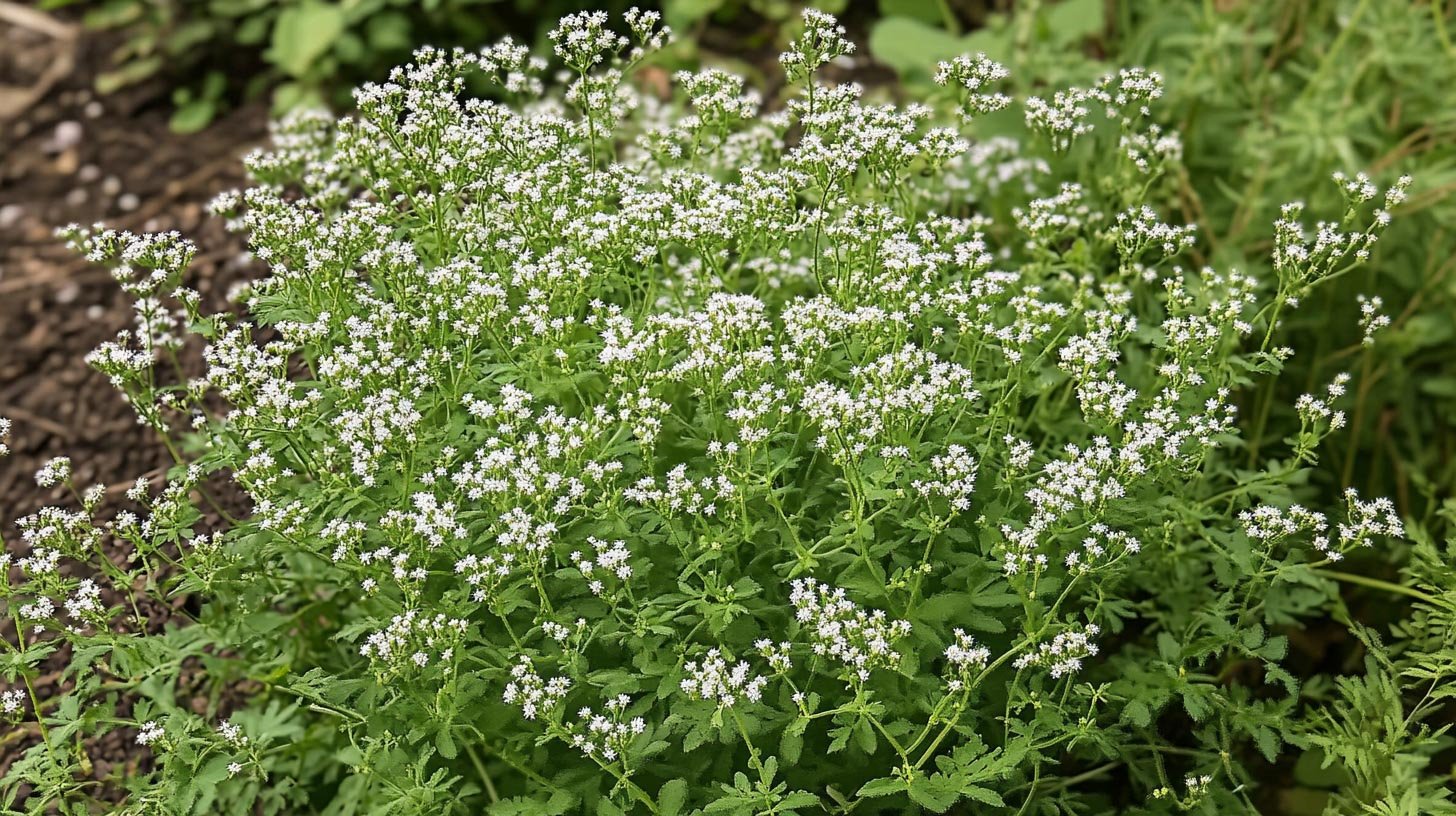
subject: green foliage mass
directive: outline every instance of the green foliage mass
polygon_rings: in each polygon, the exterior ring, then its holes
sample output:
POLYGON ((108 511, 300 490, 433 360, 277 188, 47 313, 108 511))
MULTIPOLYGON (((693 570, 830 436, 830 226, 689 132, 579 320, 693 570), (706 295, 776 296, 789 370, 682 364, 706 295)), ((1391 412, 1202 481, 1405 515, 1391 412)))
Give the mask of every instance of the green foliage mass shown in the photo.
MULTIPOLYGON (((809 11, 785 33, 783 96, 767 104, 751 83, 719 69, 678 72, 666 97, 633 79, 665 46, 654 14, 631 14, 620 36, 602 15, 573 15, 549 33, 550 63, 512 42, 470 53, 425 49, 386 83, 364 86, 351 117, 296 113, 248 163, 256 183, 215 203, 268 270, 230 314, 205 314, 180 280, 196 248, 181 237, 71 228, 65 234, 137 299, 137 326, 91 356, 178 456, 166 482, 129 491, 145 512, 100 518, 100 497, 58 459, 36 479, 71 486, 75 502, 28 517, 13 548, 1 712, 34 732, 0 784, 4 806, 18 812, 426 814, 1190 813, 1451 814, 1451 678, 1456 669, 1456 516, 1450 468, 1450 125, 1441 82, 1454 69, 1440 4, 1143 4, 1070 1, 967 22, 952 6, 887 3, 867 42, 903 81, 867 91, 827 79, 855 48, 832 17, 809 11), (137 769, 94 782, 87 745, 111 733, 137 744, 137 769), (191 624, 145 633, 145 605, 186 596, 199 604, 191 624), (172 369, 190 334, 206 343, 207 376, 189 381, 172 369), (246 494, 251 511, 235 519, 212 499, 224 479, 246 494), (39 698, 39 672, 65 655, 63 692, 39 698)), ((279 65, 317 64, 329 51, 285 36, 279 65)))

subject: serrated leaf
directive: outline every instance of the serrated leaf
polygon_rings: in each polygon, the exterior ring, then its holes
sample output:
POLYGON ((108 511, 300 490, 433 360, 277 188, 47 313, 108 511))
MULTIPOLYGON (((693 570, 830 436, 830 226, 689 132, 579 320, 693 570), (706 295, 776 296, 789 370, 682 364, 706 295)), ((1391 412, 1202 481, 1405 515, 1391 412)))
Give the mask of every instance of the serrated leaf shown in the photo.
POLYGON ((689 790, 687 781, 683 779, 674 779, 664 784, 658 794, 658 810, 659 816, 678 816, 687 800, 689 790))
POLYGON ((875 798, 887 796, 906 791, 907 787, 903 780, 895 777, 883 777, 866 782, 857 792, 855 796, 875 798))
POLYGON ((921 775, 914 778, 909 787, 909 793, 911 800, 934 813, 944 813, 959 798, 959 794, 951 787, 947 787, 944 777, 928 777, 921 775))
POLYGON ((964 787, 961 791, 961 795, 965 798, 996 807, 1005 807, 1005 803, 1002 797, 996 792, 990 789, 973 785, 964 787))

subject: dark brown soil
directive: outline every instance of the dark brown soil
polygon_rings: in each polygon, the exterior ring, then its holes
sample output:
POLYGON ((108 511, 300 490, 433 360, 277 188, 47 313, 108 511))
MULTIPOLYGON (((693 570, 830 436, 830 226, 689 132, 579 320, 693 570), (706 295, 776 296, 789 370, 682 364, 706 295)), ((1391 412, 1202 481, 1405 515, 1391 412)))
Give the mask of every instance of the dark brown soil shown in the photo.
MULTIPOLYGON (((130 304, 104 270, 90 265, 53 236, 57 226, 96 223, 139 231, 178 230, 201 248, 186 281, 218 309, 229 286, 249 274, 241 242, 205 213, 205 203, 219 192, 242 185, 241 156, 265 137, 267 113, 261 102, 242 106, 198 134, 178 135, 168 128, 167 89, 159 85, 136 87, 102 98, 91 89, 115 42, 68 22, 0 1, 0 107, 0 415, 12 420, 11 455, 0 460, 0 537, 12 551, 20 542, 15 520, 47 504, 68 502, 59 489, 40 490, 32 474, 52 456, 71 457, 76 485, 106 484, 112 506, 137 476, 151 476, 154 489, 171 458, 153 432, 137 424, 131 409, 103 376, 87 368, 83 356, 132 322, 130 304)), ((124 734, 117 732, 87 749, 98 779, 138 757, 124 734)), ((21 729, 0 742, 0 774, 34 739, 21 729)), ((179 603, 145 610, 148 630, 166 626, 181 607, 179 603)), ((48 696, 44 686, 58 675, 53 671, 42 676, 41 698, 48 696)), ((58 669, 66 658, 63 651, 52 659, 58 669)))

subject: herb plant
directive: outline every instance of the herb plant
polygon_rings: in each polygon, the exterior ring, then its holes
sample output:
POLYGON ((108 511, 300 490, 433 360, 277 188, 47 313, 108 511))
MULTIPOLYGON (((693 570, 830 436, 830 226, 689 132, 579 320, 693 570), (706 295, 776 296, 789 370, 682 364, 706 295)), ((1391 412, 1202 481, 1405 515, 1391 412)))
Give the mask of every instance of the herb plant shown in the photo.
MULTIPOLYGON (((36 723, 39 738, 1 783, 7 806, 80 812, 105 793, 84 778, 85 736, 124 728, 149 759, 116 784, 124 812, 659 814, 1255 812, 1269 766, 1304 750, 1341 776, 1329 807, 1409 814, 1456 811, 1432 757, 1450 742, 1435 724, 1453 665, 1448 639, 1456 613, 1446 551, 1403 523, 1387 498, 1311 489, 1309 468, 1342 430, 1345 376, 1319 383, 1252 458, 1235 396, 1275 377, 1299 351, 1281 344, 1281 323, 1325 284, 1368 262, 1411 181, 1337 177, 1342 208, 1308 215, 1293 201, 1269 227, 1269 260, 1257 270, 1198 268, 1184 261, 1199 232, 1161 213, 1184 157, 1178 135, 1156 123, 1162 77, 1139 67, 1017 101, 999 88, 1008 71, 981 55, 939 65, 940 95, 905 108, 867 102, 858 86, 824 84, 818 70, 854 49, 833 17, 812 10, 780 62, 792 89, 780 110, 723 70, 678 73, 667 101, 635 88, 629 75, 667 40, 655 13, 630 11, 619 35, 601 12, 568 15, 550 35, 563 84, 546 83, 547 62, 510 43, 476 52, 424 49, 385 83, 361 88, 354 116, 293 115, 248 165, 258 184, 215 202, 270 272, 243 294, 241 314, 204 314, 181 278, 195 248, 181 237, 69 228, 69 239, 137 298, 137 327, 91 357, 178 453, 166 483, 128 491, 147 512, 95 518, 101 491, 73 486, 80 509, 52 508, 28 519, 6 605, 18 628, 6 662, 6 714, 36 723), (1289 634, 1333 619, 1367 642, 1367 670, 1336 683, 1291 664, 1289 634), (1347 584, 1415 600, 1389 646, 1347 613, 1347 584), (1416 555, 1402 586, 1341 569, 1348 555, 1411 535, 1416 555), (149 633, 138 622, 147 599, 181 595, 199 600, 193 624, 149 633), (57 649, 70 649, 64 694, 42 701, 33 692, 37 668, 57 649), (188 380, 176 365, 190 332, 206 339, 206 375, 188 380), (1021 138, 976 136, 985 116, 1016 116, 1021 138), (249 512, 234 515, 214 494, 225 480, 246 494, 249 512)), ((37 477, 70 484, 68 463, 56 461, 37 477)))

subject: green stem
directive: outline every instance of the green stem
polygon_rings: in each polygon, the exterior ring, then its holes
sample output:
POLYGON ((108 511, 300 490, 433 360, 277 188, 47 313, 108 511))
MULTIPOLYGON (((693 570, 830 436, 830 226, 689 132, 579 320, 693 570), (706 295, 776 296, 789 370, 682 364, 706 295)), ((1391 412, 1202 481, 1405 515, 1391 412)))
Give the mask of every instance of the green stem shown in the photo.
POLYGON ((1387 581, 1357 574, 1331 570, 1319 569, 1318 574, 1338 581, 1382 590, 1396 594, 1404 595, 1431 604, 1436 604, 1437 600, 1428 594, 1417 589, 1387 581))

